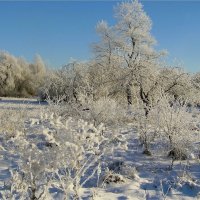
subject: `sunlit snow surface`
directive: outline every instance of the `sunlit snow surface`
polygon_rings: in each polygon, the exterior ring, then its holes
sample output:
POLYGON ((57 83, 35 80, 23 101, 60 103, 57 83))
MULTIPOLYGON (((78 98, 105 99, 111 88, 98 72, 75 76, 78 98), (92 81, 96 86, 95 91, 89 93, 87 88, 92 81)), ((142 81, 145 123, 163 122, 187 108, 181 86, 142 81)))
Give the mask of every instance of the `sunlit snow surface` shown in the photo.
MULTIPOLYGON (((200 199, 200 160, 194 159, 191 155, 191 159, 187 161, 176 161, 173 170, 168 169, 171 163, 170 158, 166 158, 160 149, 160 155, 154 152, 159 152, 160 146, 152 146, 153 156, 147 156, 142 154, 142 148, 137 139, 137 129, 132 128, 130 123, 130 127, 122 128, 119 130, 128 142, 128 149, 123 151, 121 150, 115 152, 112 156, 118 163, 120 160, 122 169, 128 169, 127 166, 130 167, 135 168, 137 172, 133 178, 131 174, 125 173, 124 178, 126 182, 118 184, 114 183, 106 185, 102 188, 92 187, 95 186, 94 180, 87 183, 85 187, 80 189, 80 193, 83 199, 92 199, 91 195, 94 194, 93 199, 98 200, 108 199, 110 200, 147 199, 157 200, 166 198, 169 199, 200 199), (187 175, 182 176, 184 171, 187 175)), ((44 102, 39 102, 35 100, 3 98, 0 101, 0 120, 4 119, 2 114, 9 111, 12 116, 12 111, 15 112, 20 109, 25 109, 29 117, 35 119, 37 124, 37 118, 41 110, 47 109, 48 104, 44 102)), ((5 181, 10 178, 9 168, 17 168, 17 162, 18 158, 13 155, 9 155, 4 147, 1 135, 0 133, 0 190, 5 189, 4 184, 5 181)), ((53 199, 63 199, 62 193, 52 193, 53 199)), ((200 113, 197 109, 194 109, 194 114, 199 115, 200 113)), ((197 126, 199 126, 200 124, 197 120, 197 126)))

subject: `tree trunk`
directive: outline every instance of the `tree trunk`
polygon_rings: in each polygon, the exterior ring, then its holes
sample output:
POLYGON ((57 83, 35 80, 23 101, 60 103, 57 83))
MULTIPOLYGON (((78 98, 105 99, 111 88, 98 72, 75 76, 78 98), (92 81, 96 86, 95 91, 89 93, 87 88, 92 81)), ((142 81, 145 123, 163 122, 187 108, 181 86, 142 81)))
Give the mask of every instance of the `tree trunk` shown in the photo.
POLYGON ((30 199, 33 200, 37 200, 36 194, 36 190, 35 187, 31 187, 31 195, 30 199))
POLYGON ((132 98, 131 85, 129 84, 128 83, 126 87, 126 91, 127 101, 128 105, 132 105, 132 98))

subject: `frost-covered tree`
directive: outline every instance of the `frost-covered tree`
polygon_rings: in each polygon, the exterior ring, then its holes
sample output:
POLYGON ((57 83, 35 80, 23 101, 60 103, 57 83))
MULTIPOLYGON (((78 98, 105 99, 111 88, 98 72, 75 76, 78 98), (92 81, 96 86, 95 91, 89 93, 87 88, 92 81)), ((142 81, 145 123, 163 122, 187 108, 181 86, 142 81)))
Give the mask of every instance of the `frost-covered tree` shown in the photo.
POLYGON ((42 85, 44 81, 44 77, 46 72, 45 65, 40 56, 37 56, 35 62, 32 64, 29 63, 24 59, 20 57, 16 57, 6 52, 0 52, 0 95, 3 96, 16 96, 27 97, 32 95, 36 95, 38 88, 42 85))
POLYGON ((99 63, 97 64, 101 65, 101 62, 103 61, 106 63, 102 64, 103 66, 108 68, 111 67, 115 58, 115 54, 117 43, 116 36, 115 32, 114 27, 110 27, 105 21, 101 21, 97 24, 96 29, 96 31, 100 38, 100 42, 93 45, 93 49, 96 56, 96 61, 99 61, 99 63), (107 64, 106 65, 106 66, 103 65, 107 64))
POLYGON ((119 57, 116 50, 117 44, 117 39, 115 30, 113 26, 109 26, 106 21, 101 21, 97 24, 96 29, 97 33, 100 39, 98 43, 93 44, 94 59, 92 63, 90 65, 89 73, 91 78, 90 79, 90 84, 94 90, 93 93, 93 100, 97 100, 102 97, 104 98, 109 97, 107 98, 112 98, 119 99, 121 95, 121 91, 119 79, 120 79, 121 73, 120 64, 118 59, 119 57))
POLYGON ((31 64, 29 66, 30 71, 32 75, 32 77, 31 77, 34 82, 36 90, 40 87, 43 86, 43 85, 45 81, 44 79, 47 77, 45 77, 46 75, 46 66, 41 56, 37 54, 34 59, 34 62, 31 64))
POLYGON ((195 101, 195 89, 193 85, 192 78, 192 77, 189 73, 185 72, 182 68, 178 67, 166 67, 160 69, 159 77, 160 81, 160 85, 164 93, 165 93, 173 97, 174 100, 181 99, 187 101, 191 103, 195 101))
POLYGON ((196 97, 196 100, 195 98, 194 103, 200 105, 200 99, 199 101, 200 97, 200 72, 195 73, 192 77, 192 83, 194 88, 195 94, 194 96, 196 97))
POLYGON ((158 58, 161 56, 162 52, 158 52, 154 49, 155 41, 150 32, 151 30, 151 20, 144 11, 141 3, 137 1, 133 1, 129 2, 123 2, 118 5, 115 10, 115 14, 117 22, 113 27, 109 27, 106 22, 100 22, 97 27, 98 33, 100 33, 100 44, 96 45, 95 53, 96 53, 97 60, 101 60, 101 66, 104 62, 104 69, 111 69, 112 76, 108 76, 109 82, 111 85, 114 81, 118 83, 117 86, 119 91, 123 90, 129 105, 133 104, 133 90, 138 91, 135 96, 138 95, 139 99, 144 105, 146 109, 146 113, 148 114, 147 108, 150 107, 150 98, 151 94, 158 85, 157 80, 158 58))
POLYGON ((87 83, 87 64, 74 61, 76 62, 70 63, 68 64, 61 69, 53 70, 49 72, 48 73, 48 77, 42 89, 42 93, 45 93, 48 98, 54 101, 56 101, 59 99, 64 101, 68 103, 76 103, 78 104, 82 102, 84 94, 89 96, 89 91, 87 83))
POLYGON ((132 85, 138 92, 139 101, 141 101, 144 107, 145 111, 145 115, 148 115, 148 111, 153 99, 152 94, 158 85, 157 76, 157 72, 159 64, 158 59, 162 54, 162 52, 158 52, 153 48, 156 42, 151 33, 151 29, 152 23, 148 15, 144 12, 142 4, 137 1, 131 1, 133 2, 119 4, 116 10, 116 16, 118 20, 116 25, 116 29, 119 35, 120 51, 123 67, 125 67, 126 71, 125 75, 126 79, 126 90, 128 103, 132 105, 132 98, 131 89, 132 85))
POLYGON ((15 87, 15 82, 16 80, 20 80, 22 78, 21 73, 22 73, 22 69, 17 58, 13 56, 6 52, 1 52, 0 55, 0 88, 1 86, 0 94, 4 96, 4 95, 8 95, 12 92, 15 87))

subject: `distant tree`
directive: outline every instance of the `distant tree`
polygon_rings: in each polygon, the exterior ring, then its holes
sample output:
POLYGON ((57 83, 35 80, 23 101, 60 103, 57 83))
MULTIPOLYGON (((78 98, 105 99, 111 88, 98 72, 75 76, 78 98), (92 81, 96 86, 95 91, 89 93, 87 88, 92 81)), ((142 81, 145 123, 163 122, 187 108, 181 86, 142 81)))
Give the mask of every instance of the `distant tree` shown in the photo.
POLYGON ((15 88, 15 83, 16 81, 21 79, 22 69, 19 63, 19 60, 15 57, 6 52, 1 52, 0 55, 0 88, 1 86, 0 94, 3 96, 7 96, 11 94, 15 88))
POLYGON ((36 56, 35 62, 32 64, 29 63, 24 59, 20 57, 16 57, 12 55, 7 52, 0 52, 0 95, 3 96, 11 96, 26 97, 34 95, 36 95, 38 89, 44 82, 44 77, 46 73, 46 69, 45 65, 40 56, 36 56))
POLYGON ((31 64, 29 64, 29 68, 31 75, 30 79, 33 84, 32 85, 34 95, 36 95, 38 92, 39 88, 43 86, 46 80, 44 80, 48 77, 46 77, 47 73, 47 69, 45 64, 41 56, 37 54, 34 59, 34 62, 31 64))

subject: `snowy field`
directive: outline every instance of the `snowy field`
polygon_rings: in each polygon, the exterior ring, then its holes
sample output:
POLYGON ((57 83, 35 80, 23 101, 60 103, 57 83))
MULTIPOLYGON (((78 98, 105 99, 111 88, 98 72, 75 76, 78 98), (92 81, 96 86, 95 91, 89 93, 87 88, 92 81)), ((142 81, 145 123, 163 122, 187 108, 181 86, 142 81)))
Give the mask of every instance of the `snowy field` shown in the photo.
MULTIPOLYGON (((162 141, 159 143, 152 143, 152 156, 142 154, 142 147, 138 139, 137 128, 131 123, 125 127, 118 128, 116 138, 119 141, 102 147, 106 148, 105 153, 98 157, 99 161, 89 166, 82 177, 84 184, 77 189, 81 199, 110 200, 137 200, 149 199, 147 200, 172 199, 183 200, 200 199, 200 161, 196 155, 191 155, 189 159, 180 161, 174 161, 173 167, 171 167, 171 158, 166 157, 162 149, 162 141), (89 176, 93 170, 91 178, 85 181, 84 176, 89 176), (97 166, 101 162, 101 170, 97 166)), ((28 163, 21 165, 22 160, 19 158, 27 158, 29 149, 21 144, 24 148, 22 154, 20 147, 18 152, 10 150, 10 146, 16 141, 20 144, 22 137, 20 131, 25 130, 26 132, 27 141, 41 147, 39 160, 42 164, 42 159, 46 160, 46 157, 42 157, 42 152, 44 149, 45 155, 49 156, 49 159, 54 159, 54 155, 49 155, 45 149, 42 142, 49 141, 48 148, 53 148, 53 140, 56 138, 51 137, 50 131, 44 138, 47 129, 54 131, 56 130, 58 135, 63 129, 64 122, 61 118, 54 116, 48 112, 48 106, 46 102, 41 103, 33 99, 24 99, 2 98, 0 101, 0 117, 1 122, 0 133, 0 191, 7 191, 7 199, 29 199, 24 197, 13 197, 8 195, 11 190, 9 183, 15 188, 16 186, 10 176, 16 170, 21 170, 22 166, 27 167, 28 163), (6 137, 7 132, 10 132, 16 136, 6 137), (40 135, 41 131, 44 135, 40 135)), ((49 188, 50 194, 37 199, 69 199, 65 195, 60 185, 51 182, 49 188)), ((72 130, 76 123, 75 119, 68 119, 68 130, 72 130)), ((105 130, 104 138, 110 138, 111 130, 105 130)), ((200 115, 199 111, 195 109, 195 115, 200 115)), ((102 143, 98 146, 98 150, 101 150, 102 143)), ((52 162, 59 162, 56 157, 52 162)), ((37 174, 40 168, 38 166, 35 173, 37 174)), ((200 123, 196 121, 197 128, 200 123)), ((58 142, 57 146, 63 146, 58 142)), ((197 129, 194 132, 199 133, 197 129)), ((29 184, 26 180, 25 184, 29 184)), ((2 195, 0 199, 4 199, 2 195)), ((25 173, 28 173, 28 168, 25 173)), ((84 162, 89 165, 90 163, 84 162)), ((196 144, 200 141, 196 141, 196 144)), ((88 153, 87 155, 93 155, 88 153)))
POLYGON ((188 4, 170 6, 156 5, 154 14, 152 9, 143 10, 147 7, 138 0, 113 2, 113 19, 109 12, 111 4, 101 9, 108 13, 98 12, 87 13, 89 9, 96 11, 98 5, 91 1, 92 5, 75 2, 76 6, 67 1, 55 6, 34 2, 37 11, 42 11, 40 17, 38 12, 33 12, 33 6, 17 6, 15 2, 8 6, 4 1, 2 7, 2 19, 5 35, 2 48, 0 52, 0 200, 181 200, 200 200, 200 77, 199 66, 194 64, 197 50, 198 40, 195 36, 197 23, 189 23, 188 18, 195 22, 197 14, 191 9, 191 17, 188 9, 188 4), (155 23, 159 38, 163 40, 157 42, 152 30, 153 23, 150 16, 158 15, 159 23, 155 23), (91 42, 90 51, 82 49, 87 41, 91 42), (30 52, 43 53, 44 59, 38 53, 32 60, 30 52), (173 25, 188 31, 177 32, 173 25), (53 54, 46 47, 54 46, 59 50, 53 49, 53 54), (9 26, 6 20, 11 20, 14 26, 9 26), (175 47, 176 52, 168 52, 171 47, 175 47), (167 49, 163 46, 165 38, 168 44, 167 49), (94 19, 101 19, 94 27, 94 19), (17 29, 12 29, 13 40, 12 41, 10 27, 17 29), (96 36, 92 36, 89 32, 93 33, 96 29, 96 36), (194 35, 192 44, 189 37, 194 35), (68 7, 74 9, 68 13, 68 7), (81 26, 87 20, 87 26, 81 26), (184 55, 178 54, 179 49, 184 55), (185 38, 183 34, 187 35, 189 40, 185 38), (40 37, 46 37, 42 42, 40 37), (52 12, 54 7, 58 11, 52 12), (32 37, 36 41, 33 45, 32 37), (20 98, 8 98, 11 96, 20 98), (14 20, 11 16, 16 16, 14 20), (20 28, 15 24, 20 24, 20 28), (163 28, 167 28, 167 33, 163 28))

